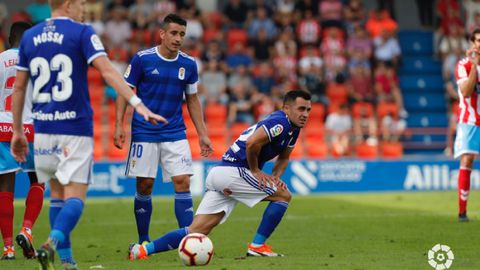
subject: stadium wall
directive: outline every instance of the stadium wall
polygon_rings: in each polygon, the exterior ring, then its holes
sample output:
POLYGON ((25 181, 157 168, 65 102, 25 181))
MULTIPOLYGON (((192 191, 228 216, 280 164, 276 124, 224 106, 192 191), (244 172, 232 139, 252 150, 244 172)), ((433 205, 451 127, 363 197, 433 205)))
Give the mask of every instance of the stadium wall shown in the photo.
MULTIPOLYGON (((282 179, 286 182, 290 190, 296 194, 305 195, 314 193, 337 192, 362 192, 434 190, 457 190, 458 161, 450 160, 428 161, 374 161, 352 160, 304 160, 290 162, 282 179)), ((94 184, 89 187, 89 197, 118 197, 133 196, 135 192, 135 180, 124 176, 125 163, 99 163, 94 165, 94 184)), ((217 163, 206 161, 204 162, 194 162, 194 168, 195 174, 192 179, 192 195, 201 195, 204 189, 204 180, 209 169, 217 163)), ((25 197, 28 190, 28 180, 26 174, 20 173, 17 178, 16 197, 25 197)), ((167 196, 174 194, 172 184, 156 182, 153 194, 167 196)), ((475 169, 472 173, 471 183, 472 189, 480 189, 480 171, 475 169)), ((265 169, 270 172, 274 163, 267 163, 265 169)), ((161 179, 161 172, 159 172, 157 179, 161 179)))

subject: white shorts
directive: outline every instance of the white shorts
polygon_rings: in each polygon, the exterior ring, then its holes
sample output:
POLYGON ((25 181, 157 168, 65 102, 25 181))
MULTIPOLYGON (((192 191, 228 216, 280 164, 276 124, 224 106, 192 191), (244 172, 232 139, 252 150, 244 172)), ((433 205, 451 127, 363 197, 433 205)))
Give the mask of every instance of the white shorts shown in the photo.
POLYGON ((198 208, 196 214, 214 214, 222 212, 226 212, 220 223, 224 223, 238 202, 241 202, 249 207, 253 207, 262 200, 276 192, 276 187, 269 187, 263 190, 258 187, 258 182, 248 169, 240 167, 217 166, 212 168, 208 174, 206 181, 206 191, 198 208))
POLYGON ((71 182, 86 184, 91 184, 93 181, 93 138, 84 136, 61 135, 47 134, 35 134, 34 143, 34 155, 35 167, 38 179, 41 184, 47 182, 52 178, 56 178, 62 185, 66 185, 71 182))
POLYGON ((161 165, 163 182, 171 182, 173 176, 186 175, 193 175, 192 157, 189 145, 187 140, 178 140, 180 141, 155 143, 147 142, 132 142, 130 148, 127 162, 125 175, 129 177, 137 177, 156 178, 157 176, 158 166, 161 165))

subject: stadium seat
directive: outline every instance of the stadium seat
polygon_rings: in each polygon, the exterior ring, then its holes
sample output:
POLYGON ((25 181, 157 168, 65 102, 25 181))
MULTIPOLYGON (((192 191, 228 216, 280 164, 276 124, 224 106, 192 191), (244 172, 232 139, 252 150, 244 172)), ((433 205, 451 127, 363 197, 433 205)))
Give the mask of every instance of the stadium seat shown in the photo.
POLYGON ((207 127, 208 133, 210 138, 224 138, 224 140, 227 136, 228 131, 226 126, 225 123, 217 123, 213 122, 215 123, 207 123, 207 127))
POLYGON ((218 103, 208 103, 205 107, 205 114, 206 122, 209 123, 220 123, 223 125, 227 124, 226 123, 227 113, 227 109, 225 105, 218 103))
POLYGON ((323 104, 319 103, 312 103, 312 108, 309 117, 308 122, 314 121, 315 122, 319 121, 322 122, 324 121, 325 117, 325 107, 323 104))
POLYGON ((218 35, 219 35, 220 31, 216 29, 212 28, 208 28, 210 29, 205 29, 204 33, 203 34, 203 40, 204 44, 208 44, 210 41, 215 40, 216 40, 218 35))
POLYGON ((334 82, 330 82, 327 86, 326 93, 327 97, 328 97, 331 103, 336 103, 338 104, 347 103, 348 99, 348 89, 346 85, 344 84, 339 84, 334 82))
POLYGON ((104 148, 99 145, 95 144, 94 148, 93 149, 93 155, 94 161, 99 161, 104 159, 105 157, 105 153, 104 148))
POLYGON ((378 147, 375 145, 370 145, 366 143, 360 143, 358 144, 357 144, 355 148, 356 148, 357 157, 361 159, 367 159, 371 160, 372 159, 376 159, 378 154, 378 147))
POLYGON ((91 67, 88 68, 87 78, 89 86, 95 85, 99 86, 100 85, 104 85, 102 76, 100 72, 95 68, 91 67))
POLYGON ((396 104, 388 102, 381 102, 377 104, 377 116, 379 120, 383 119, 383 117, 389 114, 391 114, 395 116, 397 116, 399 112, 398 106, 396 104))
POLYGON ((214 150, 214 151, 210 157, 208 158, 215 160, 220 160, 227 149, 228 147, 226 141, 227 140, 223 137, 213 137, 215 138, 211 138, 212 143, 214 150))
POLYGON ((241 43, 245 46, 247 45, 248 37, 246 30, 242 29, 230 29, 227 33, 227 44, 229 48, 233 48, 235 44, 240 42, 241 43))
POLYGON ((403 147, 401 143, 399 142, 381 142, 380 146, 380 150, 382 158, 387 159, 398 159, 402 157, 403 155, 403 147))
POLYGON ((303 141, 297 140, 296 144, 291 154, 290 155, 290 159, 295 160, 303 159, 304 157, 304 146, 302 142, 303 141))
POLYGON ((201 152, 198 140, 197 138, 188 138, 188 140, 193 160, 200 160, 202 159, 201 152))
POLYGON ((328 155, 328 147, 325 143, 323 139, 309 138, 308 136, 306 139, 306 148, 305 146, 306 153, 309 158, 323 159, 327 157, 328 155))
POLYGON ((304 129, 304 133, 306 138, 313 138, 317 139, 322 140, 324 139, 325 131, 324 127, 323 122, 309 120, 307 123, 307 124, 304 129))
POLYGON ((250 125, 245 123, 234 123, 230 129, 230 136, 232 141, 234 141, 238 139, 238 138, 243 132, 244 131, 249 128, 250 125))
POLYGON ((128 52, 127 50, 121 47, 112 47, 108 49, 108 55, 110 59, 123 62, 128 62, 129 59, 128 52))
POLYGON ((365 114, 369 117, 372 117, 374 114, 374 108, 372 104, 367 102, 357 102, 353 104, 352 109, 352 114, 353 118, 359 118, 362 114, 363 113, 367 113, 365 114))

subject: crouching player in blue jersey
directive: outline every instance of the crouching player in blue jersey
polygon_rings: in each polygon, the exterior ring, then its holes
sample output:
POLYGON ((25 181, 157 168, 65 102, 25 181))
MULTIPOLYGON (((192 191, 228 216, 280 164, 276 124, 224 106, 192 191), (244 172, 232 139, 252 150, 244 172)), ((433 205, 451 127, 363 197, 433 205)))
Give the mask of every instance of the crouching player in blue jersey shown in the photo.
MULTIPOLYGON (((160 35, 163 42, 158 46, 138 52, 133 58, 124 76, 128 84, 132 87, 136 87, 138 96, 143 100, 146 106, 154 112, 162 115, 169 121, 168 125, 152 125, 142 120, 137 114, 133 114, 132 125, 132 141, 126 167, 126 175, 130 177, 136 177, 136 192, 134 200, 134 211, 139 239, 139 243, 149 242, 149 227, 152 210, 152 204, 151 195, 159 164, 161 165, 163 181, 168 182, 173 181, 175 196, 174 208, 178 224, 180 228, 188 226, 193 222, 193 206, 190 191, 190 177, 193 173, 192 158, 185 131, 185 126, 182 114, 182 103, 184 95, 188 110, 199 136, 199 142, 202 156, 207 157, 214 151, 209 139, 203 118, 203 113, 197 93, 198 73, 195 60, 179 50, 185 37, 187 22, 176 14, 169 14, 164 19, 160 35)), ((123 121, 126 107, 126 99, 118 98, 116 103, 117 107, 117 115, 114 141, 115 147, 122 148, 124 143, 123 121)))
POLYGON ((132 260, 145 258, 149 255, 177 248, 182 238, 189 233, 202 233, 206 235, 217 225, 224 222, 233 210, 238 201, 252 207, 262 200, 270 202, 265 210, 262 220, 255 236, 247 251, 247 256, 283 256, 272 251, 271 247, 265 243, 280 222, 291 200, 291 194, 280 178, 288 164, 289 157, 297 140, 301 128, 305 126, 311 109, 310 94, 295 90, 287 93, 284 98, 283 109, 275 112, 263 120, 244 131, 223 156, 221 164, 211 169, 206 180, 206 191, 197 211, 191 226, 172 231, 146 245, 134 244, 129 247, 129 258, 132 260), (272 175, 266 174, 261 170, 264 164, 277 156, 273 169, 272 175))
POLYGON ((12 96, 13 130, 11 149, 13 155, 17 161, 24 162, 28 151, 28 144, 22 128, 22 110, 24 103, 27 82, 31 79, 33 86, 33 115, 35 132, 34 145, 34 161, 39 182, 44 183, 50 179, 51 196, 50 213, 51 231, 47 240, 37 251, 37 256, 41 269, 46 270, 54 269, 54 251, 58 252, 64 269, 77 269, 76 263, 73 259, 71 247, 70 234, 78 222, 82 213, 88 187, 92 183, 93 149, 93 131, 92 114, 87 83, 87 71, 89 63, 99 70, 106 82, 114 87, 121 96, 125 97, 145 121, 158 122, 167 122, 164 118, 151 112, 133 92, 112 65, 106 55, 103 45, 91 26, 76 21, 82 21, 85 9, 85 0, 49 0, 52 10, 52 18, 31 28, 25 32, 20 43, 17 76, 12 96))

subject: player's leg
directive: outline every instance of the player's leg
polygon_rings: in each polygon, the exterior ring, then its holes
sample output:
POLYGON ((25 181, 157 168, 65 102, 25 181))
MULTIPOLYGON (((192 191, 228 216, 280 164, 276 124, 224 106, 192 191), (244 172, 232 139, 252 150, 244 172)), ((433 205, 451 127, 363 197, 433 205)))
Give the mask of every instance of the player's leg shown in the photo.
POLYGON ((132 142, 130 146, 125 173, 128 177, 136 177, 136 192, 134 200, 134 212, 139 239, 139 243, 143 243, 145 241, 150 241, 149 236, 149 227, 152 211, 152 203, 151 196, 154 184, 154 180, 157 175, 160 156, 159 143, 132 142))
POLYGON ((192 197, 190 191, 190 176, 193 175, 193 170, 191 153, 189 145, 187 140, 180 140, 178 141, 160 143, 161 155, 160 159, 162 170, 162 174, 164 182, 173 181, 175 193, 175 213, 179 227, 182 228, 191 224, 193 219, 193 206, 192 197))
POLYGON ((283 256, 280 254, 274 253, 271 249, 271 247, 265 244, 268 239, 279 224, 283 217, 288 207, 289 203, 291 199, 291 193, 287 190, 281 189, 277 189, 275 193, 265 198, 266 201, 270 201, 264 212, 261 222, 253 239, 252 243, 248 246, 247 256, 283 256))
POLYGON ((458 193, 459 215, 459 221, 463 222, 468 221, 467 212, 467 203, 470 190, 470 177, 473 166, 473 164, 475 157, 473 154, 462 154, 460 161, 460 168, 458 176, 458 193))
POLYGON ((193 204, 192 197, 190 191, 190 175, 180 175, 172 177, 173 185, 174 183, 175 199, 174 206, 176 218, 178 223, 179 228, 182 228, 188 226, 192 223, 193 217, 193 204))
POLYGON ((149 233, 149 226, 151 218, 152 210, 152 201, 151 196, 154 184, 154 178, 137 177, 136 190, 134 201, 134 211, 137 228, 139 239, 140 244, 145 241, 150 242, 149 233))
POLYGON ((15 252, 12 239, 13 231, 13 222, 14 210, 13 201, 15 178, 15 172, 0 174, 0 232, 1 230, 4 245, 3 254, 1 259, 15 259, 15 252))

